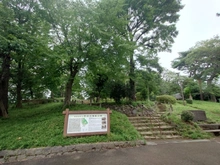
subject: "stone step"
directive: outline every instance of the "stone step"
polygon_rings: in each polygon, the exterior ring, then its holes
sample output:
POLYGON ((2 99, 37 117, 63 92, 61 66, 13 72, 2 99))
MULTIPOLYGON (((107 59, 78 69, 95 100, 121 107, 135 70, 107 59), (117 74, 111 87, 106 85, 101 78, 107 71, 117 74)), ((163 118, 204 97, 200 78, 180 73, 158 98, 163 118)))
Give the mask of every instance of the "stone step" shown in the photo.
POLYGON ((146 120, 161 120, 161 118, 159 117, 133 117, 128 119, 131 121, 135 121, 146 120))
POLYGON ((161 125, 163 126, 158 126, 148 127, 144 126, 140 127, 135 127, 138 131, 149 130, 161 130, 159 129, 164 130, 174 129, 174 127, 173 126, 165 125, 161 125))
POLYGON ((174 131, 175 129, 174 127, 162 121, 160 117, 160 114, 156 116, 149 116, 129 117, 129 120, 136 129, 146 140, 161 139, 175 139, 180 138, 182 137, 178 135, 178 132, 174 131))
POLYGON ((153 116, 155 117, 129 117, 130 122, 131 121, 136 120, 134 121, 145 120, 151 120, 160 119, 160 117, 156 116, 157 117, 153 116))
POLYGON ((217 129, 213 130, 204 130, 205 132, 210 133, 218 133, 219 132, 220 134, 220 129, 217 129))
POLYGON ((138 128, 136 127, 142 127, 146 126, 147 127, 151 127, 156 126, 154 127, 159 126, 163 126, 168 124, 164 122, 154 122, 152 123, 132 123, 134 127, 138 128))
POLYGON ((205 130, 213 130, 220 129, 220 124, 199 124, 200 127, 205 130))
POLYGON ((139 123, 142 124, 144 123, 149 124, 162 123, 166 123, 160 120, 141 120, 137 121, 133 120, 135 121, 129 121, 133 124, 139 123))
POLYGON ((151 140, 162 139, 181 139, 182 137, 178 135, 163 135, 161 136, 145 136, 143 137, 147 140, 151 140))
POLYGON ((158 115, 162 115, 168 113, 166 112, 158 112, 156 114, 158 115))
POLYGON ((174 135, 178 134, 177 133, 176 131, 170 130, 168 131, 153 131, 139 132, 141 135, 146 136, 157 135, 161 134, 159 135, 171 135, 169 134, 174 135))

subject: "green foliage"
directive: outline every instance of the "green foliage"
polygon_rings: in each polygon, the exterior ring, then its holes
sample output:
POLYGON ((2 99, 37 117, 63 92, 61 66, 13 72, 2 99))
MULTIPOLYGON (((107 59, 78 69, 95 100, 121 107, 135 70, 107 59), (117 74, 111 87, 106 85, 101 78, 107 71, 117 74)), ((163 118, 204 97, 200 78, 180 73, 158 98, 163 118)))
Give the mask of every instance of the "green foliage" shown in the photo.
POLYGON ((137 92, 136 95, 136 100, 138 101, 142 100, 142 97, 141 92, 137 92))
POLYGON ((180 93, 180 88, 178 82, 177 84, 178 76, 176 73, 166 69, 164 69, 161 75, 162 80, 161 81, 159 85, 160 91, 161 94, 172 95, 178 93, 180 93))
POLYGON ((160 95, 162 96, 157 96, 156 99, 157 102, 161 103, 174 104, 176 103, 176 98, 172 96, 168 95, 160 95))
POLYGON ((186 99, 186 103, 191 104, 193 104, 193 100, 191 99, 186 99))
MULTIPOLYGON (((133 0, 126 0, 125 3, 124 8, 128 14, 126 16, 129 21, 126 26, 127 32, 125 36, 130 36, 125 38, 129 42, 135 44, 133 45, 138 46, 132 50, 128 52, 130 56, 129 60, 130 68, 129 66, 130 90, 130 94, 129 96, 130 100, 134 100, 136 91, 135 90, 135 82, 139 82, 134 78, 136 78, 135 69, 138 61, 140 65, 144 66, 143 68, 149 69, 155 68, 161 71, 161 68, 158 63, 158 58, 154 56, 157 52, 169 50, 171 46, 174 41, 174 39, 178 34, 176 29, 175 24, 179 17, 178 13, 182 8, 180 1, 172 0, 161 3, 160 1, 145 0, 141 0, 137 2, 133 0)), ((150 83, 146 86, 150 86, 158 87, 154 83, 150 83)))
POLYGON ((141 98, 144 100, 146 100, 149 94, 146 88, 145 88, 141 90, 140 95, 141 93, 141 98))
POLYGON ((189 122, 193 120, 194 116, 192 112, 188 111, 182 111, 181 115, 181 119, 185 122, 189 122))
MULTIPOLYGON (((0 117, 0 150, 10 149, 29 148, 39 147, 54 146, 60 146, 76 144, 83 143, 92 143, 114 141, 128 141, 140 139, 140 136, 133 126, 130 123, 128 119, 125 115, 118 112, 113 111, 110 117, 111 119, 111 132, 110 136, 104 135, 96 136, 74 137, 69 137, 67 138, 63 137, 64 117, 62 114, 62 103, 49 103, 49 104, 26 106, 19 110, 15 108, 10 110, 10 118, 6 119, 0 117)), ((106 110, 97 106, 93 106, 79 104, 68 108, 71 110, 106 110)))
POLYGON ((201 97, 201 101, 203 99, 202 96, 202 85, 201 87, 202 82, 206 82, 207 84, 208 91, 210 96, 213 101, 215 100, 215 96, 217 91, 213 88, 213 81, 217 78, 219 78, 220 69, 219 65, 220 61, 219 57, 220 55, 220 36, 216 36, 210 39, 198 42, 195 46, 184 52, 179 53, 180 56, 173 61, 172 63, 172 67, 182 71, 184 71, 191 75, 189 76, 199 81, 199 88, 201 97))
POLYGON ((188 111, 189 109, 194 110, 199 110, 197 109, 205 110, 207 118, 208 118, 207 122, 209 122, 214 123, 212 122, 219 123, 220 121, 220 116, 219 107, 219 103, 210 102, 206 101, 200 101, 194 100, 193 102, 193 106, 189 104, 185 105, 185 106, 181 104, 177 103, 178 104, 173 105, 173 112, 170 114, 164 116, 164 120, 168 121, 166 122, 171 122, 176 125, 177 130, 178 130, 183 137, 191 138, 195 139, 204 138, 210 138, 211 136, 211 134, 206 133, 195 123, 190 122, 190 123, 183 122, 181 119, 181 115, 182 111, 188 111))
POLYGON ((110 97, 114 99, 116 103, 120 103, 122 98, 124 98, 126 95, 126 88, 125 84, 119 81, 118 82, 112 81, 111 81, 109 85, 110 89, 111 87, 110 92, 110 97))
POLYGON ((161 80, 160 75, 160 73, 153 70, 153 68, 155 67, 151 66, 150 61, 148 62, 146 62, 145 66, 142 67, 148 70, 141 70, 141 69, 136 71, 137 80, 136 85, 137 91, 142 93, 141 94, 142 100, 150 99, 150 95, 153 94, 158 94, 159 90, 159 85, 161 80))
MULTIPOLYGON (((211 136, 210 134, 206 133, 195 123, 183 122, 180 117, 180 111, 182 111, 182 109, 188 109, 191 107, 187 107, 183 105, 177 104, 173 105, 174 109, 173 113, 171 113, 163 115, 163 120, 168 121, 166 122, 171 122, 172 124, 176 126, 176 130, 180 133, 180 135, 186 138, 195 139, 203 139, 210 138, 211 136)), ((192 106, 191 109, 193 109, 192 106)))
POLYGON ((207 101, 203 101, 193 100, 193 108, 204 110, 205 110, 206 114, 207 117, 210 122, 214 122, 218 123, 220 122, 220 118, 219 103, 207 101))

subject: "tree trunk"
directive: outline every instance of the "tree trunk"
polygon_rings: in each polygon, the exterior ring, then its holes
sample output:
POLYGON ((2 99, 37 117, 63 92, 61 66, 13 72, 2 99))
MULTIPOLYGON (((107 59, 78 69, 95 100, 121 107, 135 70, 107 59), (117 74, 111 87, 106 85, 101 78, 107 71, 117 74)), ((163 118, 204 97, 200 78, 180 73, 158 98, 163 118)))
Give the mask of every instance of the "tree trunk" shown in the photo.
POLYGON ((147 101, 150 101, 150 90, 148 85, 147 90, 147 101))
POLYGON ((30 89, 29 87, 31 99, 35 98, 34 97, 33 91, 31 86, 30 89))
POLYGON ((0 72, 0 116, 4 117, 8 117, 8 88, 10 72, 10 55, 1 54, 0 57, 1 58, 0 60, 2 60, 2 64, 0 72))
POLYGON ((193 100, 193 98, 191 92, 189 94, 189 99, 192 100, 193 100))
POLYGON ((16 105, 16 108, 22 108, 22 100, 21 87, 21 82, 18 82, 16 91, 17 91, 16 105))
POLYGON ((135 65, 134 61, 133 52, 131 56, 130 54, 130 69, 129 78, 130 76, 129 81, 129 86, 130 90, 129 93, 129 97, 130 101, 135 101, 136 99, 135 95, 136 91, 135 86, 135 80, 134 82, 135 76, 135 72, 134 74, 135 69, 135 65))
POLYGON ((204 100, 202 92, 202 80, 200 79, 196 80, 198 81, 200 94, 200 100, 204 100))
POLYGON ((213 102, 217 102, 216 96, 214 94, 210 94, 211 96, 211 101, 213 102))
POLYGON ((0 110, 0 116, 4 117, 5 118, 9 117, 8 116, 7 108, 6 110, 2 100, 0 100, 0 108, 1 112, 0 110))
POLYGON ((18 67, 17 82, 16 90, 17 94, 16 103, 16 108, 22 108, 22 92, 21 94, 22 86, 22 81, 23 77, 22 79, 23 75, 22 70, 22 64, 20 60, 18 63, 18 67))
POLYGON ((76 64, 75 63, 73 67, 72 65, 74 64, 72 62, 70 65, 70 76, 66 85, 65 91, 65 95, 64 106, 70 105, 71 104, 72 88, 72 87, 75 77, 79 70, 78 69, 78 65, 76 64))
POLYGON ((65 92, 65 98, 64 105, 70 105, 71 101, 72 91, 72 87, 74 79, 75 78, 70 77, 66 85, 65 92))
POLYGON ((54 94, 51 90, 50 98, 53 99, 54 99, 54 94))
POLYGON ((179 84, 181 92, 183 105, 185 106, 186 104, 185 105, 185 100, 183 90, 183 86, 181 82, 179 84))
POLYGON ((210 79, 208 80, 207 81, 207 86, 209 90, 210 97, 211 101, 216 102, 217 102, 215 94, 213 93, 212 84, 212 80, 210 79))

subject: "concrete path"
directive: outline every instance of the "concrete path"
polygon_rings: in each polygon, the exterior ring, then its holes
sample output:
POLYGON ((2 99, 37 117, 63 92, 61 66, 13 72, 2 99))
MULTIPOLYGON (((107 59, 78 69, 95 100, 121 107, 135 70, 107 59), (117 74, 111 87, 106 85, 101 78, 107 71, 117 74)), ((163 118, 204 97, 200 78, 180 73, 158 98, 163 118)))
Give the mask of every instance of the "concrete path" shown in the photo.
POLYGON ((82 153, 68 154, 70 155, 55 156, 50 158, 46 158, 10 163, 5 163, 5 165, 89 165, 125 165, 187 165, 220 165, 220 138, 217 138, 209 140, 184 140, 174 141, 176 140, 168 141, 158 141, 150 142, 145 146, 136 147, 132 148, 128 148, 112 149, 104 151, 99 151, 82 153))

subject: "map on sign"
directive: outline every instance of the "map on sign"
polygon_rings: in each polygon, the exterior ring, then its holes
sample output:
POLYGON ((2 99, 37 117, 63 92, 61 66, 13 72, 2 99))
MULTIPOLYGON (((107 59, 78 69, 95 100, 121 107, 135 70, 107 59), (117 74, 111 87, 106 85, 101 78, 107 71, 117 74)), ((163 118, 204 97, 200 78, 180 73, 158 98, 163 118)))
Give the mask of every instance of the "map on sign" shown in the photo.
POLYGON ((82 133, 99 132, 106 132, 107 130, 107 114, 69 114, 68 118, 67 131, 68 134, 75 133, 82 133))

